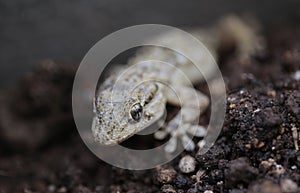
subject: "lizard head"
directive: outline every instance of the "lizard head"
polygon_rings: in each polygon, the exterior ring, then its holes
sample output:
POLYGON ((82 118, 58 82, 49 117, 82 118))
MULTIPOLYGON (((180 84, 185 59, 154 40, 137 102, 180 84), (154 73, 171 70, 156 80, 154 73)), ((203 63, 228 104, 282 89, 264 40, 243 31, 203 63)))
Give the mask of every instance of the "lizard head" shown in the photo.
POLYGON ((129 89, 130 92, 117 88, 115 92, 111 92, 110 88, 101 91, 95 99, 95 104, 94 108, 95 114, 93 121, 92 130, 95 141, 104 145, 112 145, 120 143, 140 131, 146 128, 161 118, 164 113, 166 100, 161 91, 161 87, 159 84, 152 82, 147 82, 137 86, 133 90, 129 89), (111 99, 111 101, 107 101, 107 99, 111 99))

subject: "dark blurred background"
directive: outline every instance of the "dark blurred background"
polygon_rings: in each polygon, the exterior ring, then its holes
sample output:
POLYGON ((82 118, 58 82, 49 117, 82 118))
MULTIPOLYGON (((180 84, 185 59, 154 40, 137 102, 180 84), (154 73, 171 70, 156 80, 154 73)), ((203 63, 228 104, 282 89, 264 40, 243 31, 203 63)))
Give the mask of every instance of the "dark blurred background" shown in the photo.
POLYGON ((34 0, 0 0, 0 87, 6 87, 12 84, 22 75, 40 62, 41 60, 50 58, 56 61, 78 65, 85 53, 99 40, 106 35, 116 30, 132 25, 148 23, 155 23, 171 25, 178 27, 183 26, 200 25, 210 23, 226 13, 253 13, 266 25, 288 21, 299 20, 300 16, 300 1, 296 0, 292 0, 276 1, 272 0, 254 1, 241 1, 237 0, 227 1, 218 0, 202 1, 197 0, 185 1, 174 0, 170 1, 122 0, 92 0, 88 1, 80 0, 51 0, 46 1, 34 0))

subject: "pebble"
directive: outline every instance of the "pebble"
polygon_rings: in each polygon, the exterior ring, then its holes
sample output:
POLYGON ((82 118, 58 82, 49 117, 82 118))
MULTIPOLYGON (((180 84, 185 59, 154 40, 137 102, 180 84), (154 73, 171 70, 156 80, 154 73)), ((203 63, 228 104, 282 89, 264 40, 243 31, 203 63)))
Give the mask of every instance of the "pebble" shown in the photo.
POLYGON ((291 168, 292 170, 296 170, 297 168, 296 164, 295 166, 294 164, 291 168))
POLYGON ((280 185, 283 192, 298 192, 298 186, 295 182, 290 179, 283 179, 282 181, 281 179, 280 185))
POLYGON ((164 193, 176 193, 176 191, 174 187, 172 185, 166 184, 167 185, 163 185, 161 188, 161 191, 164 193))
POLYGON ((157 181, 163 184, 170 183, 171 183, 175 180, 177 173, 173 168, 157 168, 157 181))
POLYGON ((251 183, 257 176, 259 172, 257 168, 251 166, 248 159, 249 158, 243 157, 236 159, 229 162, 228 167, 228 169, 225 169, 225 185, 226 183, 228 187, 234 188, 239 186, 240 185, 247 185, 251 183))
POLYGON ((179 163, 179 167, 181 171, 181 172, 186 173, 190 173, 195 171, 196 166, 196 162, 195 158, 191 157, 193 156, 187 155, 183 157, 182 157, 179 163))
POLYGON ((48 191, 51 192, 55 192, 56 188, 56 186, 52 184, 48 186, 48 191))
POLYGON ((58 190, 58 193, 63 193, 67 192, 67 188, 63 186, 64 187, 60 187, 58 190))
POLYGON ((272 166, 272 169, 268 171, 268 175, 274 176, 275 175, 281 175, 285 173, 285 170, 283 166, 279 164, 277 164, 277 162, 273 159, 269 158, 271 159, 266 160, 268 161, 263 161, 261 162, 259 167, 265 170, 267 170, 271 168, 272 166))
POLYGON ((255 184, 250 187, 247 193, 282 193, 281 188, 276 184, 271 181, 267 180, 259 184, 255 184))
POLYGON ((80 185, 76 187, 72 190, 72 193, 92 193, 92 192, 89 188, 82 185, 80 185))
POLYGON ((296 71, 294 75, 294 79, 299 80, 300 80, 300 70, 299 70, 297 71, 296 71))

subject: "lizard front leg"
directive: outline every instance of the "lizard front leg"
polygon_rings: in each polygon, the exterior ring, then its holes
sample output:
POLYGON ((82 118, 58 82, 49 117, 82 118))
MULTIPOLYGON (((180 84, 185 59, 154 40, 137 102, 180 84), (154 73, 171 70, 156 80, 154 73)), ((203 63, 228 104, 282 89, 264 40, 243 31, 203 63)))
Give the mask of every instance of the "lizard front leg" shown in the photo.
POLYGON ((196 90, 190 87, 184 86, 176 86, 172 88, 174 88, 175 92, 170 90, 166 91, 167 100, 169 103, 181 106, 181 109, 177 115, 161 130, 155 133, 155 137, 159 139, 163 139, 169 134, 172 136, 165 147, 165 151, 171 153, 175 151, 177 146, 177 141, 179 137, 183 145, 186 150, 191 151, 195 149, 195 145, 191 139, 187 134, 191 134, 192 136, 203 137, 206 135, 206 129, 202 126, 198 125, 198 119, 201 113, 205 111, 209 103, 208 97, 196 90))

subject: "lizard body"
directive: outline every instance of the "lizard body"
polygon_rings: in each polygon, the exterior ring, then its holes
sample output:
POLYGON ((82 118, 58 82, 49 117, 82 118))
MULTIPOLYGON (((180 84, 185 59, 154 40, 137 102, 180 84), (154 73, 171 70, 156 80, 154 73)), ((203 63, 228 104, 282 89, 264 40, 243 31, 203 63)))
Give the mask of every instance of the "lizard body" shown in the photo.
MULTIPOLYGON (((209 98, 193 88, 191 84, 203 81, 203 74, 207 77, 212 77, 215 70, 211 56, 206 54, 201 53, 183 40, 181 36, 172 31, 166 34, 160 34, 157 38, 172 48, 177 47, 184 51, 194 55, 197 60, 194 64, 184 56, 169 49, 156 47, 146 47, 139 50, 135 56, 128 61, 128 65, 117 72, 113 72, 100 86, 96 94, 94 108, 95 115, 92 128, 93 135, 96 141, 101 144, 108 145, 118 144, 144 129, 160 119, 164 115, 166 103, 182 106, 180 112, 162 129, 155 133, 155 138, 162 139, 170 133, 171 137, 165 148, 166 152, 174 152, 177 145, 177 139, 180 138, 186 150, 193 150, 195 146, 191 139, 188 137, 188 133, 199 137, 203 137, 207 134, 205 128, 195 123, 200 114, 205 111, 209 104, 209 98), (201 69, 200 73, 197 69, 201 69)), ((218 26, 208 30, 197 29, 190 31, 192 35, 201 41, 209 50, 213 57, 217 57, 217 49, 223 38, 223 32, 233 36, 237 44, 237 50, 242 57, 247 57, 255 52, 257 44, 257 37, 254 31, 239 18, 231 16, 221 22, 218 26)))

